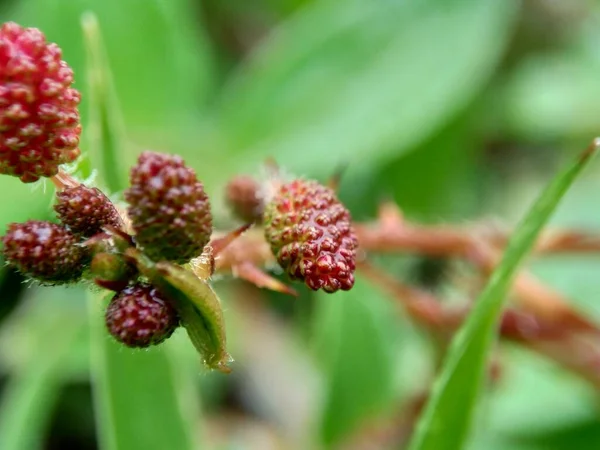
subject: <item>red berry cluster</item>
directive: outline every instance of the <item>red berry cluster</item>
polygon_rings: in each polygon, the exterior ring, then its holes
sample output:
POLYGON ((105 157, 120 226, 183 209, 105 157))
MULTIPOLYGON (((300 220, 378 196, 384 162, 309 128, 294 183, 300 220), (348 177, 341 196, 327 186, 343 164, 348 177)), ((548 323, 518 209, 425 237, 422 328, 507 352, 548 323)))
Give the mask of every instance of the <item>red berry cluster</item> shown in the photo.
POLYGON ((278 262, 291 278, 303 280, 308 287, 314 290, 322 289, 326 292, 331 293, 341 290, 348 290, 353 288, 357 240, 352 230, 349 211, 338 201, 333 190, 314 181, 306 180, 295 180, 289 183, 281 185, 270 202, 266 205, 264 213, 265 235, 278 262))
POLYGON ((106 311, 106 325, 111 335, 127 346, 141 348, 159 344, 170 337, 179 325, 179 317, 176 311, 169 301, 154 287, 145 283, 138 283, 127 287, 116 294, 111 301, 106 311))
POLYGON ((101 232, 107 227, 122 227, 120 216, 115 207, 106 196, 96 189, 89 188, 83 185, 58 191, 55 208, 60 224, 31 220, 24 223, 13 223, 9 225, 7 233, 3 236, 4 255, 8 263, 15 267, 24 275, 44 284, 61 284, 77 282, 88 267, 92 256, 90 248, 85 245, 87 239, 101 232), (90 209, 89 204, 95 207, 90 209))
POLYGON ((202 184, 198 180, 194 171, 185 165, 184 161, 178 156, 147 152, 141 154, 137 164, 131 171, 131 186, 125 191, 125 198, 129 204, 128 215, 131 220, 137 243, 151 259, 172 261, 178 263, 186 263, 194 257, 199 256, 210 239, 212 232, 212 219, 209 200, 202 184))
POLYGON ((73 233, 86 237, 91 237, 100 233, 107 227, 113 227, 119 229, 123 227, 123 222, 116 208, 104 194, 98 188, 91 188, 82 184, 74 187, 67 188, 57 193, 57 203, 54 208, 60 221, 70 229, 73 233))
POLYGON ((212 219, 209 202, 202 185, 180 157, 144 151, 131 171, 131 186, 124 195, 130 204, 128 210, 134 235, 128 234, 121 216, 113 203, 98 188, 91 188, 81 184, 58 190, 55 208, 60 224, 38 221, 11 224, 3 239, 5 260, 31 279, 46 284, 74 283, 84 277, 92 280, 98 285, 117 292, 106 310, 107 329, 118 340, 129 347, 144 347, 160 343, 170 336, 179 323, 179 318, 173 305, 159 290, 143 281, 136 267, 126 258, 126 249, 138 245, 146 256, 156 261, 186 262, 193 257, 200 255, 212 232, 212 219))
POLYGON ((65 226, 49 222, 32 220, 24 223, 13 223, 9 225, 7 233, 3 236, 4 256, 8 263, 17 268, 21 273, 42 283, 55 285, 74 282, 80 279, 83 272, 86 259, 85 249, 79 244, 76 236, 68 230, 65 226))
POLYGON ((229 182, 226 188, 225 200, 235 216, 249 223, 263 223, 265 236, 278 263, 292 279, 303 281, 310 289, 317 290, 321 289, 328 293, 351 289, 354 284, 355 261, 358 242, 351 224, 350 213, 337 198, 334 190, 312 180, 297 179, 283 184, 278 179, 267 181, 264 188, 250 176, 237 176, 229 182))
POLYGON ((36 28, 24 28, 14 23, 5 23, 0 30, 0 173, 19 177, 24 182, 35 182, 41 177, 50 177, 57 174, 59 164, 73 162, 79 155, 79 138, 81 129, 77 107, 80 101, 80 93, 71 86, 73 82, 73 71, 62 59, 62 52, 56 44, 47 43, 43 34, 36 28))
MULTIPOLYGON (((62 284, 88 280, 116 292, 106 311, 106 324, 109 331, 117 340, 128 346, 141 347, 158 344, 170 336, 181 321, 171 299, 141 275, 146 264, 164 263, 183 264, 202 254, 212 235, 212 217, 209 199, 195 173, 179 156, 150 152, 142 152, 130 175, 130 186, 123 194, 128 205, 123 215, 102 191, 79 183, 63 172, 59 175, 59 165, 75 160, 79 154, 78 143, 81 129, 77 107, 80 100, 79 92, 72 88, 73 72, 61 58, 61 51, 56 45, 47 43, 40 30, 23 28, 13 23, 0 26, 0 173, 19 177, 25 183, 49 176, 59 188, 54 209, 59 223, 31 220, 27 222, 10 224, 2 239, 4 259, 26 276, 43 284, 62 284), (131 255, 143 255, 144 264, 131 255)), ((282 268, 294 279, 303 280, 310 289, 331 292, 353 288, 357 241, 351 226, 350 214, 337 198, 334 191, 314 181, 298 180, 276 186, 269 196, 264 195, 259 183, 249 176, 234 178, 226 187, 226 200, 236 215, 246 222, 264 226, 265 237, 282 268)), ((240 234, 239 230, 214 244, 219 248, 240 234)))

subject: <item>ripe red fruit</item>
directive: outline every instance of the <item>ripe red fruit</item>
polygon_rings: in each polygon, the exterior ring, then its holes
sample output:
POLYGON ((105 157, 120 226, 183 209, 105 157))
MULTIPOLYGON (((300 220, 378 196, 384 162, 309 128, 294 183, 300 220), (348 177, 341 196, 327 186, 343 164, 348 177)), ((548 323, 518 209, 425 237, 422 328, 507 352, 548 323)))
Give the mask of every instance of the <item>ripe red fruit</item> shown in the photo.
POLYGON ((177 156, 144 151, 139 158, 137 165, 132 168, 130 177, 131 185, 125 192, 125 198, 130 205, 128 212, 135 234, 136 241, 150 259, 172 261, 178 263, 184 263, 201 254, 204 247, 209 241, 212 231, 212 218, 209 201, 202 184, 197 180, 195 172, 185 164, 182 158, 177 156))
POLYGON ((333 190, 311 180, 295 180, 280 187, 270 202, 266 205, 264 215, 265 235, 280 266, 294 279, 303 280, 308 287, 314 290, 322 289, 328 293, 351 289, 354 283, 354 276, 356 252, 358 242, 352 229, 348 210, 339 202, 333 190))
POLYGON ((77 281, 81 276, 84 268, 84 264, 87 254, 85 249, 78 244, 78 239, 63 226, 43 221, 30 221, 23 223, 10 223, 7 233, 3 238, 3 253, 7 262, 18 269, 21 273, 34 279, 44 284, 63 284, 77 281))
POLYGON ((225 189, 225 199, 234 214, 246 223, 252 223, 261 219, 264 207, 264 202, 260 194, 260 187, 258 182, 251 177, 242 175, 234 178, 228 183, 225 189))
POLYGON ((115 339, 129 347, 142 348, 158 344, 169 338, 179 324, 179 318, 174 308, 153 286, 143 283, 139 283, 128 287, 116 294, 111 301, 107 308, 105 317, 108 330, 115 339))
POLYGON ((81 154, 78 147, 81 128, 77 107, 80 101, 80 93, 70 86, 73 82, 73 71, 63 60, 60 48, 55 44, 46 42, 44 35, 36 28, 24 28, 10 21, 0 26, 0 174, 6 174, 18 177, 25 183, 37 181, 41 177, 50 177, 57 174, 59 165, 73 161, 81 154))
POLYGON ((91 237, 103 231, 103 227, 110 226, 117 228, 123 227, 121 217, 112 202, 98 189, 88 187, 81 185, 75 187, 67 188, 57 193, 57 203, 54 208, 60 221, 65 225, 74 233, 86 237, 91 237))

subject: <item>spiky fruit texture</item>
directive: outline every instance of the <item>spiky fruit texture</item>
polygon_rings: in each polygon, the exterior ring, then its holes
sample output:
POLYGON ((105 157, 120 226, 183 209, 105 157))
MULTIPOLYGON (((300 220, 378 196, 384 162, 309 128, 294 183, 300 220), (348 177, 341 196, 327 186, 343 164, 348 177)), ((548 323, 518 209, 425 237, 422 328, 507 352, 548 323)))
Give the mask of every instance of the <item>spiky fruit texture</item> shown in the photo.
POLYGON ((308 287, 314 290, 322 289, 328 293, 351 289, 354 283, 354 276, 357 240, 351 226, 349 212, 338 200, 333 190, 311 180, 295 180, 280 187, 265 208, 264 217, 266 238, 280 266, 294 279, 303 280, 308 287))
POLYGON ((261 197, 259 184, 256 180, 249 176, 242 175, 234 178, 227 184, 225 191, 225 199, 234 214, 240 219, 247 223, 252 223, 261 219, 264 207, 264 203, 261 197))
POLYGON ((139 283, 126 288, 115 295, 107 308, 105 317, 108 330, 115 339, 129 347, 142 348, 161 343, 172 334, 179 324, 179 319, 174 307, 152 286, 147 284, 139 283))
POLYGON ((0 26, 0 173, 18 177, 25 183, 37 181, 41 177, 50 177, 57 174, 59 165, 74 161, 80 153, 78 146, 81 129, 77 107, 80 101, 80 93, 70 86, 73 82, 73 71, 62 59, 62 52, 56 44, 46 42, 44 35, 36 28, 24 28, 10 21, 0 26))
POLYGON ((209 201, 202 184, 197 180, 195 172, 184 164, 182 157, 146 151, 140 155, 137 165, 132 168, 130 177, 131 185, 125 192, 125 198, 129 204, 128 214, 135 232, 136 241, 150 258, 156 260, 166 260, 178 263, 184 263, 201 254, 204 247, 209 241, 212 231, 212 219, 209 201))
POLYGON ((3 238, 4 256, 8 263, 18 269, 21 273, 34 279, 44 284, 62 284, 77 281, 82 275, 86 253, 85 249, 78 244, 78 239, 63 226, 43 221, 30 221, 23 223, 10 223, 7 233, 3 238))
POLYGON ((54 208, 60 221, 70 229, 73 233, 81 235, 85 237, 91 237, 103 231, 103 227, 110 226, 120 229, 123 225, 119 214, 112 202, 98 189, 80 185, 75 187, 67 188, 57 193, 57 203, 54 208))

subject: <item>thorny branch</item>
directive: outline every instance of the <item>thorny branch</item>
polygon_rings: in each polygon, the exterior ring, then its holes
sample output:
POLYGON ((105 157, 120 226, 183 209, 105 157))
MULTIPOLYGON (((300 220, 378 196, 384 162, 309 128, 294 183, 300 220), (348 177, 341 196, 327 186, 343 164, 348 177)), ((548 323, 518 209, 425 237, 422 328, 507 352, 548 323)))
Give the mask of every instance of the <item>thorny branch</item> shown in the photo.
MULTIPOLYGON (((422 289, 407 285, 367 262, 367 255, 379 253, 395 254, 408 253, 436 257, 459 258, 471 263, 483 277, 489 276, 498 262, 510 233, 493 226, 482 224, 460 227, 445 225, 434 226, 414 224, 406 221, 395 204, 386 203, 381 206, 377 220, 371 222, 354 224, 359 243, 362 261, 358 267, 360 274, 368 278, 390 294, 405 310, 412 320, 438 336, 448 336, 458 328, 468 313, 469 307, 459 309, 446 307, 435 295, 422 289)), ((568 299, 525 271, 521 271, 514 281, 511 297, 513 305, 504 312, 500 327, 500 337, 513 341, 554 360, 600 389, 600 327, 572 307, 568 299)), ((233 242, 218 256, 216 263, 216 273, 234 275, 260 286, 283 292, 291 293, 287 287, 262 270, 277 266, 260 228, 253 228, 233 242)), ((573 252, 590 253, 600 252, 600 235, 570 230, 556 230, 542 234, 535 247, 534 256, 550 255, 573 252)))

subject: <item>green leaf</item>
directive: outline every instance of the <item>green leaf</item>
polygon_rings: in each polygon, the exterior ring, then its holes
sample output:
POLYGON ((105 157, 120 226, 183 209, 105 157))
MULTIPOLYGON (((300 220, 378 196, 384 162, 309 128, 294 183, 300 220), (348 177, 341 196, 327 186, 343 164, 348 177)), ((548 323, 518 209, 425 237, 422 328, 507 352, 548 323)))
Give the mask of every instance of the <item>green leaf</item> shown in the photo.
MULTIPOLYGON (((525 349, 511 346, 504 346, 502 356, 504 367, 510 367, 500 383, 496 384, 485 396, 482 406, 483 414, 479 415, 467 448, 473 450, 496 448, 512 449, 517 448, 516 443, 521 441, 526 442, 532 438, 554 434, 558 430, 573 427, 580 423, 593 420, 598 426, 597 413, 597 401, 594 388, 577 377, 574 377, 554 362, 525 349), (532 392, 535 392, 535 401, 532 401, 532 392), (498 443, 505 444, 498 447, 498 443)), ((548 449, 552 447, 546 443, 542 446, 531 445, 523 447, 548 449)), ((572 448, 593 448, 596 446, 579 446, 572 442, 572 448)))
POLYGON ((79 301, 84 290, 54 288, 54 292, 49 294, 45 289, 36 288, 29 300, 24 302, 9 321, 3 325, 1 338, 2 346, 2 353, 17 353, 13 369, 4 388, 0 410, 0 447, 4 450, 25 450, 42 448, 45 440, 45 433, 64 380, 63 366, 76 340, 81 337, 86 328, 85 315, 69 306, 69 302, 79 301))
POLYGON ((490 349, 494 339, 499 317, 510 286, 520 264, 535 242, 538 234, 553 213, 560 200, 600 146, 600 139, 596 139, 590 147, 569 167, 557 176, 544 191, 517 228, 507 247, 502 260, 475 303, 473 310, 453 340, 432 391, 431 395, 417 426, 409 447, 410 450, 457 450, 462 448, 468 435, 490 349))
POLYGON ((103 31, 103 42, 114 77, 115 89, 123 109, 123 114, 129 133, 133 130, 155 130, 158 124, 162 129, 185 118, 191 121, 190 115, 195 113, 213 91, 213 64, 208 41, 194 13, 192 1, 186 0, 21 0, 13 3, 4 20, 15 20, 27 26, 38 26, 51 41, 58 43, 64 51, 65 58, 75 71, 76 87, 83 92, 83 104, 87 105, 88 93, 84 85, 86 60, 85 47, 82 43, 80 20, 82 14, 89 11, 96 15, 103 31))
POLYGON ((301 172, 307 170, 331 172, 331 168, 342 161, 361 159, 361 164, 374 164, 413 147, 442 125, 471 99, 487 79, 502 53, 515 16, 515 2, 489 0, 441 1, 380 1, 364 2, 347 0, 334 2, 321 1, 307 6, 272 34, 226 88, 215 118, 216 133, 211 144, 232 155, 237 165, 254 165, 263 158, 271 156, 301 172))
POLYGON ((10 201, 6 201, 0 202, 0 235, 4 234, 9 223, 14 222, 23 222, 34 218, 42 220, 50 217, 49 206, 53 200, 54 189, 50 185, 48 181, 44 180, 39 184, 34 185, 22 183, 17 177, 3 176, 0 176, 0 190, 3 192, 10 192, 10 201))
POLYGON ((230 369, 227 364, 232 360, 226 349, 225 325, 220 301, 213 289, 207 281, 202 280, 191 271, 175 264, 164 261, 155 264, 141 253, 131 249, 127 254, 135 259, 138 268, 152 283, 174 302, 179 314, 193 344, 202 356, 207 367, 229 373, 230 369))
POLYGON ((98 163, 102 179, 111 193, 119 192, 125 184, 127 179, 127 169, 124 165, 122 156, 125 148, 125 133, 120 110, 112 84, 112 77, 101 40, 100 30, 96 17, 93 13, 87 13, 82 16, 82 23, 88 59, 87 64, 88 88, 90 96, 90 119, 86 134, 89 144, 90 160, 98 163))
POLYGON ((194 438, 197 417, 184 415, 184 403, 193 402, 185 385, 179 385, 174 365, 165 346, 146 350, 128 350, 108 336, 102 319, 105 309, 107 300, 106 296, 90 293, 88 298, 92 330, 92 347, 91 351, 95 409, 98 420, 100 448, 105 450, 192 449, 198 448, 194 438))
MULTIPOLYGON (((493 109, 501 114, 497 122, 506 127, 503 132, 510 135, 516 135, 521 139, 542 141, 547 142, 551 140, 558 141, 575 138, 586 139, 598 130, 600 110, 600 87, 597 82, 597 75, 600 69, 600 56, 597 51, 600 34, 598 27, 587 26, 587 22, 583 21, 569 29, 569 37, 563 45, 550 51, 534 52, 518 59, 516 64, 507 75, 497 98, 491 98, 495 103, 493 109)), ((593 17, 600 12, 599 3, 590 3, 588 14, 593 17)))
MULTIPOLYGON (((527 139, 545 140, 587 136, 597 130, 600 111, 600 87, 596 81, 600 65, 600 60, 594 52, 593 56, 564 54, 531 58, 526 60, 515 69, 501 92, 504 107, 499 110, 503 113, 502 120, 507 128, 506 132, 527 139)), ((589 49, 595 48, 595 42, 589 49)))
MULTIPOLYGON (((101 448, 109 450, 162 449, 168 448, 189 449, 198 447, 193 436, 197 417, 184 412, 183 401, 191 402, 186 383, 179 383, 179 376, 175 373, 171 356, 165 346, 147 351, 126 351, 123 346, 107 335, 104 323, 106 300, 99 295, 89 294, 89 308, 92 331, 91 347, 93 387, 101 448)), ((88 129, 91 140, 90 161, 100 163, 99 183, 106 185, 112 192, 119 192, 124 189, 127 176, 123 165, 124 133, 120 113, 112 86, 110 71, 101 42, 97 20, 92 13, 86 13, 82 18, 88 61, 91 120, 92 130, 88 129)))
POLYGON ((351 292, 338 294, 334 297, 327 294, 317 295, 316 328, 316 353, 322 363, 326 379, 324 408, 320 427, 321 438, 327 445, 338 442, 360 426, 365 420, 374 418, 397 400, 394 396, 394 381, 397 350, 401 344, 401 337, 392 302, 382 296, 367 282, 359 278, 351 292))

